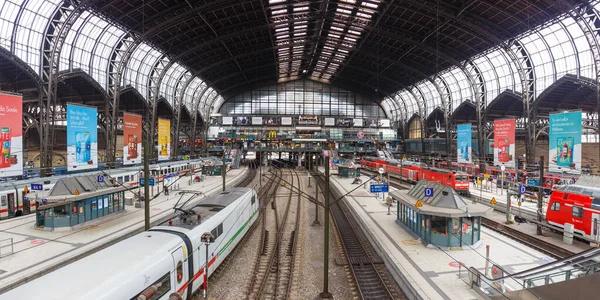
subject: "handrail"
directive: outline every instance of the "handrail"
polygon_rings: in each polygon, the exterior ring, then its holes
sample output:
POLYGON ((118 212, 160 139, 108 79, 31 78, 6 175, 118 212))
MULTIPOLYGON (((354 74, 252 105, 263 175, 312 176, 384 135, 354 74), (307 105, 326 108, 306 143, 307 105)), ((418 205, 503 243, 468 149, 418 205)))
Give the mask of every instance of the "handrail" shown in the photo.
MULTIPOLYGON (((524 282, 529 287, 535 286, 533 282, 540 280, 540 279, 544 279, 544 284, 548 284, 550 278, 561 276, 564 274, 566 280, 570 279, 570 278, 573 273, 574 269, 570 269, 568 270, 562 270, 558 272, 543 275, 536 277, 525 279, 524 282)), ((594 271, 591 273, 595 273, 597 268, 599 271, 600 269, 596 267, 600 266, 600 262, 596 262, 596 263, 586 267, 585 268, 585 271, 589 272, 589 270, 590 270, 594 271)), ((583 272, 584 270, 580 270, 583 272)))
POLYGON ((562 259, 516 273, 508 275, 495 279, 485 277, 494 282, 509 278, 522 278, 528 275, 530 276, 554 269, 571 265, 582 260, 588 260, 596 256, 600 255, 600 248, 591 248, 589 249, 574 255, 562 259))

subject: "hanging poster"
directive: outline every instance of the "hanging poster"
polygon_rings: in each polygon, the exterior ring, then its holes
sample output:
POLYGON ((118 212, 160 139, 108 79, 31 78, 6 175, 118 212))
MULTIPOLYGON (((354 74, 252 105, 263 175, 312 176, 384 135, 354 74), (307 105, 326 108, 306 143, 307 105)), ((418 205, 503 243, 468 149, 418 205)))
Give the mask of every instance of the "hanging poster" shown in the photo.
POLYGON ((457 125, 457 161, 460 163, 472 163, 472 153, 471 155, 472 147, 472 131, 471 124, 464 124, 460 125, 457 125))
POLYGON ((494 120, 494 144, 493 148, 494 158, 494 165, 497 166, 505 165, 506 167, 513 168, 515 167, 515 136, 516 120, 513 119, 494 120))
POLYGON ((549 170, 558 172, 565 171, 569 171, 577 173, 581 172, 582 152, 581 138, 582 134, 582 112, 567 112, 565 113, 550 114, 549 119, 549 170))
POLYGON ((139 115, 128 113, 123 113, 123 164, 126 165, 137 164, 141 164, 142 152, 142 117, 139 115))
POLYGON ((4 94, 0 93, 0 177, 23 176, 23 167, 22 126, 23 122, 22 113, 22 96, 18 95, 4 94))
POLYGON ((67 104, 67 171, 74 171, 98 168, 98 150, 97 127, 97 109, 93 107, 82 106, 73 104, 67 104))
POLYGON ((170 160, 171 151, 171 147, 170 124, 170 120, 158 118, 158 161, 166 160, 170 160))

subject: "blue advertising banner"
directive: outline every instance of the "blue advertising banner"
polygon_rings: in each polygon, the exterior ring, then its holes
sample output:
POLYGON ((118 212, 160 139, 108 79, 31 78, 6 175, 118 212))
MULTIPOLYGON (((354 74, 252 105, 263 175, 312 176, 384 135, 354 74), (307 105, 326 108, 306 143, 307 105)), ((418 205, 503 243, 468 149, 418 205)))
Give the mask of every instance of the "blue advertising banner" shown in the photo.
POLYGON ((457 161, 460 163, 472 163, 472 128, 471 124, 462 124, 457 126, 457 161))
POLYGON ((568 112, 564 113, 550 114, 549 119, 549 171, 568 171, 572 173, 581 173, 582 151, 582 146, 581 142, 582 132, 582 112, 568 112))
POLYGON ((98 145, 97 132, 97 109, 92 107, 87 107, 71 104, 67 104, 67 167, 67 171, 94 169, 98 167, 98 160, 97 149, 98 145))

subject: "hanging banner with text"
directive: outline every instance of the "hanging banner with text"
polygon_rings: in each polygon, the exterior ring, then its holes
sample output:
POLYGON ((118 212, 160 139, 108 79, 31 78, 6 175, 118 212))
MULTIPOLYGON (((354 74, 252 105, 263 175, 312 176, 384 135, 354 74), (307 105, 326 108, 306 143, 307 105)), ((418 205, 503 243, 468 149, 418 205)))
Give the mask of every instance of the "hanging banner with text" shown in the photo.
POLYGON ((4 94, 0 93, 0 177, 23 176, 23 147, 22 126, 23 122, 22 111, 22 96, 18 95, 4 94))
POLYGON ((88 107, 71 104, 67 104, 67 171, 74 171, 98 168, 98 150, 97 127, 97 109, 92 107, 88 107))
POLYGON ((506 167, 513 168, 515 167, 515 136, 516 120, 513 119, 494 120, 494 144, 493 148, 494 158, 494 165, 497 166, 505 165, 506 167))
POLYGON ((550 114, 549 119, 549 170, 558 172, 567 171, 577 173, 581 172, 582 152, 582 146, 581 142, 582 132, 582 112, 568 112, 564 113, 550 114))
POLYGON ((123 164, 126 165, 137 164, 141 164, 142 150, 142 116, 128 113, 123 113, 123 164))
POLYGON ((471 124, 463 124, 461 125, 457 125, 457 161, 460 163, 472 163, 472 128, 471 124))
POLYGON ((170 125, 170 120, 164 119, 158 119, 158 160, 169 160, 171 153, 171 146, 170 125))

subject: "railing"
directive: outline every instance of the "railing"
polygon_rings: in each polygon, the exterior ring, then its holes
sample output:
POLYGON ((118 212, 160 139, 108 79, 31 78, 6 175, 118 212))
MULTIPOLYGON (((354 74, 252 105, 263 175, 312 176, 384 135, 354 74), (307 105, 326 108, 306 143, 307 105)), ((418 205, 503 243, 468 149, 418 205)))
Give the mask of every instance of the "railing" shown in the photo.
POLYGON ((592 274, 600 272, 600 261, 587 266, 579 268, 576 267, 571 269, 561 271, 549 274, 542 275, 537 277, 527 279, 524 281, 525 285, 529 288, 559 282, 577 278, 583 276, 592 274))
POLYGON ((13 238, 7 238, 9 239, 0 240, 0 258, 6 256, 10 255, 14 253, 14 245, 13 238), (10 251, 9 251, 4 248, 10 248, 10 251))

